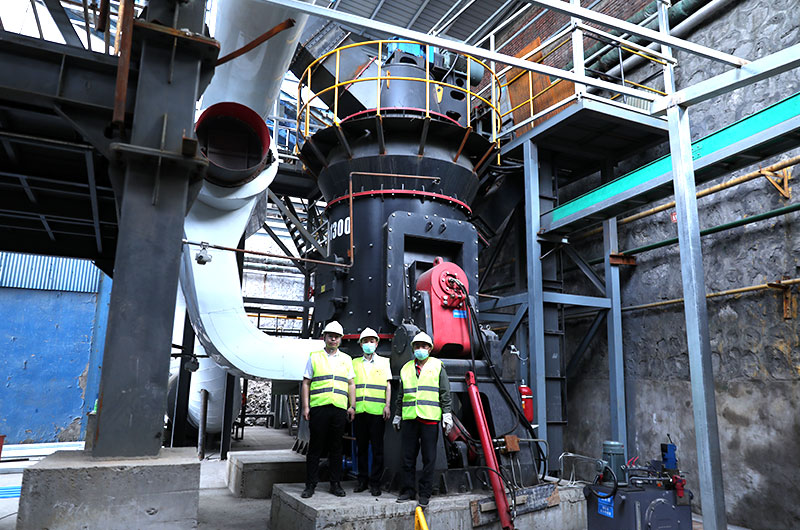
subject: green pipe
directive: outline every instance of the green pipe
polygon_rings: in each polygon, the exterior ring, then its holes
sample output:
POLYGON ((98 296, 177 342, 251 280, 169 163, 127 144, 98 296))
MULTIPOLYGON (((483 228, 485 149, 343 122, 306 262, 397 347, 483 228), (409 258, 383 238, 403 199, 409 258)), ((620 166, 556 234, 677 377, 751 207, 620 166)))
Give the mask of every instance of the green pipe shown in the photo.
MULTIPOLYGON (((705 229, 700 232, 701 237, 768 219, 800 210, 800 203, 796 203, 787 206, 720 225, 705 229)), ((622 255, 633 255, 667 246, 672 245, 678 242, 678 238, 672 238, 628 250, 621 251, 622 255)), ((587 262, 591 265, 599 264, 603 262, 603 258, 597 258, 587 262)))
MULTIPOLYGON (((669 8, 668 13, 670 28, 674 27, 707 4, 711 0, 681 0, 669 8)), ((618 51, 614 48, 586 67, 593 70, 606 71, 620 63, 618 51)), ((654 0, 628 19, 627 22, 638 25, 647 18, 657 13, 658 0, 654 0)), ((584 56, 589 57, 605 46, 606 42, 597 42, 585 51, 584 56)), ((642 45, 649 45, 650 41, 639 36, 631 35, 626 40, 642 45)), ((643 26, 649 29, 658 30, 658 23, 657 18, 652 20, 643 26)), ((607 32, 617 36, 625 33, 615 29, 603 28, 607 32)), ((573 65, 571 60, 564 69, 571 70, 573 65)))

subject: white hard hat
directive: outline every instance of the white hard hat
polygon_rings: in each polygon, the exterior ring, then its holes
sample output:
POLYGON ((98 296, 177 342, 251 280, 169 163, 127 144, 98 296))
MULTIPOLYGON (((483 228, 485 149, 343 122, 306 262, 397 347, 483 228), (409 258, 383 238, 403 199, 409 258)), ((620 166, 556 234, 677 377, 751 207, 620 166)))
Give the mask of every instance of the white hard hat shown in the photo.
POLYGON ((412 340, 412 345, 417 342, 421 342, 426 343, 433 347, 433 342, 430 336, 427 334, 423 332, 419 332, 412 340))
POLYGON ((373 337, 379 340, 379 337, 377 333, 372 329, 368 327, 361 332, 359 339, 359 342, 366 338, 371 337, 373 337))
POLYGON ((339 334, 337 335, 344 336, 343 328, 339 322, 335 321, 330 321, 325 327, 322 331, 323 334, 328 333, 339 334))

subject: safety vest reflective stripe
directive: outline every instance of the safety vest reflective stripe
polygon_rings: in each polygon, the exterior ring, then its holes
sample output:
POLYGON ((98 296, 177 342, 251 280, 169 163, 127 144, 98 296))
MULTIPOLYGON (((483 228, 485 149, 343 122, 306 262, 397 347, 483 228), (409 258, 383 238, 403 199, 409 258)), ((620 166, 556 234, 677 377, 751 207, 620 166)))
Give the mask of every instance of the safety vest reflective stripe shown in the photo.
POLYGON ((356 384, 356 389, 364 388, 368 389, 381 390, 385 390, 386 386, 385 385, 363 384, 356 384))
POLYGON ((402 418, 406 420, 418 418, 434 421, 438 421, 443 417, 439 400, 439 380, 442 364, 440 360, 430 357, 422 368, 419 377, 416 373, 415 362, 410 360, 401 370, 401 380, 403 385, 402 418))
POLYGON ((337 381, 348 382, 348 380, 346 377, 331 375, 325 375, 321 376, 316 376, 311 379, 312 382, 314 382, 326 380, 333 380, 337 381))
POLYGON ((310 390, 309 395, 315 395, 327 392, 332 392, 336 394, 345 395, 343 396, 348 396, 348 392, 337 388, 317 388, 310 390))
POLYGON ((356 397, 356 401, 357 403, 363 401, 385 404, 385 398, 380 398, 364 396, 359 396, 361 397, 356 397))
POLYGON ((367 413, 377 415, 381 415, 385 406, 387 381, 390 373, 389 362, 387 358, 375 355, 371 363, 362 357, 353 360, 353 367, 355 374, 356 396, 356 413, 367 413))
POLYGON ((331 404, 339 408, 346 409, 348 405, 348 380, 347 376, 349 371, 346 363, 351 362, 349 357, 339 358, 337 362, 332 362, 328 355, 325 351, 311 352, 312 368, 313 372, 310 386, 309 397, 310 407, 322 406, 331 404))

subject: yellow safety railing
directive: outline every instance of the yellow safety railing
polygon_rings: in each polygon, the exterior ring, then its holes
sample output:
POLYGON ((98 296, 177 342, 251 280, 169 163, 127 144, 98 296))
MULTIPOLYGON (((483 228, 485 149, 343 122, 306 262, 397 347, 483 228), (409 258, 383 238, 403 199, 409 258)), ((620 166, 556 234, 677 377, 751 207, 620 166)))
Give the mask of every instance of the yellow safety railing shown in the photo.
POLYGON ((429 530, 429 529, 423 510, 420 506, 417 506, 415 510, 415 530, 429 530))
MULTIPOLYGON (((382 111, 381 100, 381 90, 382 82, 401 81, 419 82, 425 85, 425 115, 429 118, 431 113, 430 96, 431 86, 451 89, 465 94, 466 126, 472 127, 472 105, 477 102, 483 103, 491 114, 492 134, 492 141, 497 143, 500 124, 500 113, 498 107, 499 95, 501 84, 499 79, 493 70, 481 60, 467 54, 452 53, 466 58, 466 87, 461 87, 431 78, 429 60, 432 46, 409 40, 373 40, 341 46, 322 55, 309 64, 300 78, 298 85, 298 99, 297 122, 298 140, 306 138, 309 134, 311 115, 311 102, 333 90, 333 122, 322 121, 327 126, 339 125, 338 111, 340 87, 348 88, 354 84, 374 82, 376 86, 376 112, 379 117, 382 111), (384 62, 383 57, 384 45, 415 44, 425 49, 425 78, 383 75, 384 62), (360 46, 373 46, 378 45, 378 51, 374 61, 377 66, 377 76, 341 79, 340 70, 340 55, 343 51, 360 46), (316 92, 311 88, 311 78, 314 68, 332 55, 335 57, 334 83, 316 92), (489 99, 470 89, 471 61, 482 66, 489 73, 492 87, 489 99), (312 95, 306 102, 302 100, 303 88, 307 88, 312 95)), ((356 75, 363 73, 371 62, 356 75)))
MULTIPOLYGON (((527 74, 528 78, 529 98, 515 105, 509 110, 500 114, 501 123, 504 118, 515 111, 526 106, 530 106, 530 115, 534 116, 534 101, 564 80, 557 79, 543 89, 533 94, 533 72, 529 70, 519 72, 514 77, 499 85, 500 90, 508 87, 527 74)), ((545 48, 550 49, 540 57, 531 62, 541 63, 572 40, 571 30, 566 30, 548 42, 525 54, 522 58, 528 60, 545 48)), ((667 64, 662 60, 643 52, 624 45, 619 45, 621 49, 661 65, 667 64)), ((662 95, 667 95, 662 91, 625 79, 623 84, 633 86, 640 89, 662 95)), ((512 68, 507 66, 497 74, 502 75, 512 68)), ((620 94, 616 94, 609 99, 614 100, 620 97, 620 94)))

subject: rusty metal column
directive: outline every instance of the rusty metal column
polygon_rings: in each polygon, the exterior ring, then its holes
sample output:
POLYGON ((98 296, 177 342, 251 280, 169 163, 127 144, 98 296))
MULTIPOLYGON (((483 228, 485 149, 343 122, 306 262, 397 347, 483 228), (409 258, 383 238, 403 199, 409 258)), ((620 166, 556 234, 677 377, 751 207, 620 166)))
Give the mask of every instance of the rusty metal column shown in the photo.
POLYGON ((107 333, 98 404, 98 419, 93 455, 100 457, 150 456, 158 454, 163 442, 169 360, 184 220, 188 201, 190 184, 202 178, 206 164, 198 156, 193 133, 195 103, 210 72, 207 66, 218 54, 216 42, 202 36, 205 1, 198 1, 188 4, 165 0, 153 0, 148 4, 148 23, 136 22, 132 24, 137 53, 131 60, 139 67, 130 71, 139 74, 133 118, 120 121, 122 137, 112 144, 114 170, 125 179, 121 196, 119 231, 107 333), (174 28, 149 22, 156 20, 173 22, 174 28), (133 124, 128 138, 126 123, 133 124))

